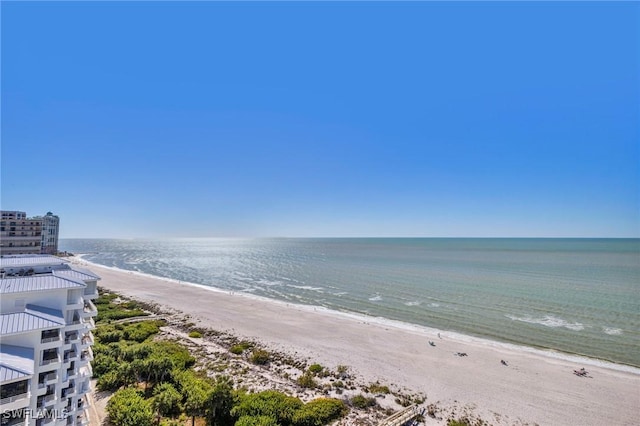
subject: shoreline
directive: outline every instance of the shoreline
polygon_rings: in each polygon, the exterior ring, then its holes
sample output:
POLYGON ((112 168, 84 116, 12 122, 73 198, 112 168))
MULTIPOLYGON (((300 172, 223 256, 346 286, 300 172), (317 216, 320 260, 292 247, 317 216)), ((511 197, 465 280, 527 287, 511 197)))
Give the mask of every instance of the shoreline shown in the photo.
POLYGON ((636 366, 588 356, 583 354, 566 352, 559 350, 522 344, 499 341, 481 337, 469 335, 454 331, 435 328, 377 316, 372 316, 361 313, 335 310, 320 306, 301 304, 279 300, 257 295, 247 292, 227 290, 211 286, 165 277, 156 276, 148 273, 127 270, 111 266, 107 266, 92 262, 83 258, 84 254, 76 254, 73 258, 92 267, 104 268, 117 272, 136 275, 142 277, 160 280, 180 285, 193 287, 230 296, 237 296, 265 303, 270 303, 306 311, 323 312, 329 315, 333 315, 360 322, 376 324, 380 326, 389 327, 424 335, 430 335, 439 334, 447 338, 457 341, 482 345, 494 348, 503 348, 507 350, 520 351, 537 355, 590 366, 594 366, 640 375, 640 366, 636 366))
POLYGON ((92 263, 76 256, 70 259, 73 263, 88 266, 103 278, 98 285, 133 298, 183 312, 202 326, 257 340, 276 350, 301 355, 327 366, 346 365, 371 382, 378 381, 427 395, 425 404, 434 403, 443 406, 463 408, 492 424, 636 424, 640 413, 640 370, 633 367, 570 355, 555 357, 553 352, 497 342, 420 327, 400 327, 370 318, 272 300, 242 293, 227 291, 92 263), (589 377, 577 377, 572 371, 588 365, 589 377), (456 353, 468 353, 467 357, 455 356, 456 353), (500 365, 502 358, 508 362, 508 366, 500 365), (428 340, 434 341, 436 346, 430 347, 428 340))

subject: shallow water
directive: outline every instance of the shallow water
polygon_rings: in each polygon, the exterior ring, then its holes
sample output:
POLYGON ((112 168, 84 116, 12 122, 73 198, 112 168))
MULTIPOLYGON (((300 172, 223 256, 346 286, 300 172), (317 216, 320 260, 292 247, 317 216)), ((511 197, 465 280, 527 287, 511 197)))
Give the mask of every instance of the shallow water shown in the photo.
POLYGON ((87 260, 103 265, 291 302, 374 316, 511 343, 558 350, 640 367, 640 240, 636 239, 188 239, 142 240, 66 239, 60 242, 60 249, 85 254, 87 260))

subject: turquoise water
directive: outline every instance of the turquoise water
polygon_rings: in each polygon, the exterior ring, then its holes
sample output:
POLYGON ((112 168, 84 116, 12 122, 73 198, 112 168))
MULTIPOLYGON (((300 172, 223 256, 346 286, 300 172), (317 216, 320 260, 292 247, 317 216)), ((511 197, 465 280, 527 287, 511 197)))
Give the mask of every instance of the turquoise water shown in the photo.
POLYGON ((325 307, 333 310, 360 313, 505 342, 551 349, 640 367, 640 239, 190 239, 144 240, 68 239, 61 241, 60 249, 84 255, 87 260, 103 265, 296 303, 325 307))

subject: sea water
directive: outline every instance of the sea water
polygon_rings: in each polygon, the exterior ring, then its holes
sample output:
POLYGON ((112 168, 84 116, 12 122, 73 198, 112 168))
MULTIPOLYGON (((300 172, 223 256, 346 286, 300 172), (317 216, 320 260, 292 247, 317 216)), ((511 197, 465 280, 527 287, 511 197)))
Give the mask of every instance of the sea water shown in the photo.
POLYGON ((62 239, 59 249, 83 255, 86 260, 107 266, 289 302, 320 307, 336 311, 361 314, 503 342, 554 350, 640 367, 640 239, 391 239, 360 238, 356 239, 166 239, 162 240, 62 239))

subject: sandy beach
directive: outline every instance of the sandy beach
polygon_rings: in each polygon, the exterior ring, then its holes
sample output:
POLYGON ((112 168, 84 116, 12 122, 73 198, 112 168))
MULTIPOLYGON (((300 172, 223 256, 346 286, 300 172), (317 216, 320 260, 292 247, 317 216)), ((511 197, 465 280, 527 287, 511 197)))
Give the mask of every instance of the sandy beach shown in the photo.
POLYGON ((567 357, 470 338, 449 332, 408 327, 355 316, 342 315, 317 309, 258 299, 245 294, 220 292, 152 277, 106 268, 74 258, 73 263, 84 264, 103 278, 98 285, 141 301, 153 303, 189 314, 198 325, 256 340, 273 349, 307 358, 326 366, 346 365, 366 379, 425 394, 427 398, 425 405, 432 403, 445 407, 465 408, 491 424, 588 425, 640 425, 640 370, 574 357, 567 357), (587 377, 578 377, 572 372, 583 367, 588 371, 587 377))

